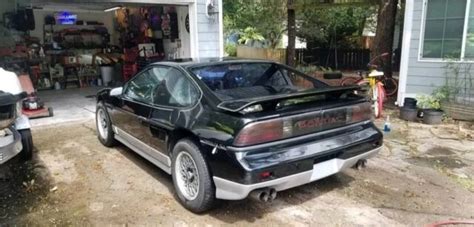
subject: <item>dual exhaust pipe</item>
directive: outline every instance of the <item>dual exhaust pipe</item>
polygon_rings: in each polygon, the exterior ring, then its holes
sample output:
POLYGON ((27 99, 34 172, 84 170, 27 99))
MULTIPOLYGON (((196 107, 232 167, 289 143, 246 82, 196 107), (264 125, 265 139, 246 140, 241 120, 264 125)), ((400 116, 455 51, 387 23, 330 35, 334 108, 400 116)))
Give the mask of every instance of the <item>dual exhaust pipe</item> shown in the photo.
POLYGON ((277 195, 277 191, 273 188, 262 188, 264 189, 259 189, 255 190, 250 193, 249 197, 257 201, 264 202, 271 202, 276 199, 277 195))
MULTIPOLYGON (((249 194, 249 197, 257 201, 264 202, 271 202, 276 199, 277 195, 277 191, 273 188, 264 188, 260 189, 257 189, 253 191, 249 194)), ((357 169, 365 168, 366 166, 367 160, 365 159, 360 159, 362 160, 358 160, 354 166, 351 167, 357 169)))

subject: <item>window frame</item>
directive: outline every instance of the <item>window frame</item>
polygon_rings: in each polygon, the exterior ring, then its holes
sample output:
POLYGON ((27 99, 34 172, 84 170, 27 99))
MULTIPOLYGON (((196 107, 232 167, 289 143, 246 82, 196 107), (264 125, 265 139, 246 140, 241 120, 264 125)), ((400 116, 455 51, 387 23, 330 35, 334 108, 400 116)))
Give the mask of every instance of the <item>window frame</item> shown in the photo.
POLYGON ((181 69, 180 67, 168 65, 160 64, 155 64, 151 66, 148 66, 142 70, 134 76, 127 82, 123 85, 122 99, 155 108, 167 110, 171 110, 175 109, 180 110, 187 110, 195 108, 201 101, 201 100, 203 96, 203 92, 201 88, 192 77, 192 76, 187 73, 186 70, 181 69), (198 97, 193 105, 181 107, 179 106, 165 105, 161 105, 155 104, 152 100, 152 103, 146 103, 136 100, 134 100, 128 97, 125 93, 131 81, 140 75, 152 69, 157 67, 172 68, 177 70, 183 74, 191 83, 197 90, 199 94, 198 97))
POLYGON ((423 0, 421 20, 419 41, 418 54, 418 61, 421 62, 444 63, 448 62, 469 63, 474 63, 474 58, 465 59, 465 54, 467 34, 468 29, 469 15, 472 0, 466 0, 466 12, 465 10, 463 29, 460 58, 455 60, 446 58, 433 58, 423 57, 426 24, 427 18, 426 19, 427 14, 428 2, 430 0, 423 0))
MULTIPOLYGON (((466 10, 464 13, 464 19, 462 39, 461 48, 461 53, 460 58, 455 60, 451 59, 443 58, 431 58, 423 57, 424 46, 425 36, 426 20, 426 16, 428 9, 428 0, 423 0, 422 4, 421 15, 420 35, 418 41, 418 62, 444 63, 448 62, 467 63, 474 63, 474 58, 465 59, 466 43, 470 8, 473 0, 466 0, 466 10)), ((412 40, 409 41, 412 42, 412 40)))

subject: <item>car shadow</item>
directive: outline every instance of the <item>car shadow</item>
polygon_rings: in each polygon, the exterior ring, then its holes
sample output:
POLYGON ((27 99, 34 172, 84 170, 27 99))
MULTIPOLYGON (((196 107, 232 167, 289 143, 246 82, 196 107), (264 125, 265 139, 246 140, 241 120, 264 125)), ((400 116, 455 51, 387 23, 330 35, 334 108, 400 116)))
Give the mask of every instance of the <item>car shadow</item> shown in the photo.
POLYGON ((170 193, 174 195, 174 187, 172 181, 172 177, 164 171, 158 167, 129 148, 124 145, 120 144, 114 147, 119 153, 139 167, 146 172, 146 173, 154 178, 161 183, 166 186, 170 193))
MULTIPOLYGON (((268 213, 272 213, 292 205, 300 205, 310 200, 321 196, 336 189, 348 187, 354 178, 344 173, 340 173, 324 179, 294 188, 279 192, 276 200, 270 203, 264 203, 249 198, 238 201, 232 201, 218 200, 215 208, 200 215, 205 216, 210 216, 223 222, 231 224, 245 220, 251 223, 263 217, 268 213)), ((173 196, 177 200, 171 176, 129 148, 123 145, 119 145, 115 147, 118 152, 165 186, 173 196)), ((175 204, 179 205, 178 200, 175 204)))
POLYGON ((44 162, 37 156, 38 152, 36 148, 34 148, 34 155, 32 160, 25 162, 18 156, 10 160, 6 163, 0 166, 0 225, 14 226, 27 220, 21 219, 21 218, 41 206, 43 198, 46 198, 49 193, 52 186, 53 179, 50 172, 45 166, 44 162))
POLYGON ((248 222, 252 223, 262 218, 267 214, 275 212, 293 205, 297 206, 315 198, 317 198, 333 190, 340 188, 348 187, 354 178, 344 173, 339 173, 339 174, 328 177, 324 179, 294 188, 279 192, 276 199, 272 202, 265 203, 248 198, 240 201, 221 201, 219 205, 214 209, 208 212, 208 215, 220 220, 226 223, 231 224, 244 220, 248 222))

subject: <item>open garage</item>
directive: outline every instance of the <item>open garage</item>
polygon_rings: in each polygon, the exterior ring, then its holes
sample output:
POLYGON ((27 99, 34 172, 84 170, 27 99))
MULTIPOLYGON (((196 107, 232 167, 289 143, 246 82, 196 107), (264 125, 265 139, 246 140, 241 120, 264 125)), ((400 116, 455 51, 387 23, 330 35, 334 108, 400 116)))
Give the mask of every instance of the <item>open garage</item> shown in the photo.
POLYGON ((223 56, 221 12, 217 1, 169 0, 151 1, 68 1, 18 0, 0 2, 0 11, 3 15, 2 37, 0 44, 0 64, 3 69, 13 72, 27 80, 26 86, 31 96, 39 97, 39 110, 32 111, 24 110, 31 118, 50 117, 32 121, 33 125, 43 125, 55 122, 76 121, 90 115, 93 110, 89 104, 93 103, 95 93, 103 87, 112 87, 121 85, 150 63, 177 59, 218 57, 223 56))

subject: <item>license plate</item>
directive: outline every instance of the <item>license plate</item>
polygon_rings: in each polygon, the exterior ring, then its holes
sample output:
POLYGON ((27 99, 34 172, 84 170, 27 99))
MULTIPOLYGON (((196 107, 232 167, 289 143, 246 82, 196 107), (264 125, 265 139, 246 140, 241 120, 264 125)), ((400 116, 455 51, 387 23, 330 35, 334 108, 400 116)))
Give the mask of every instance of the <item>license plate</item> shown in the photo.
POLYGON ((333 160, 330 160, 315 164, 313 167, 313 170, 311 178, 312 181, 315 180, 321 179, 334 174, 338 172, 339 171, 336 159, 331 159, 333 160))

